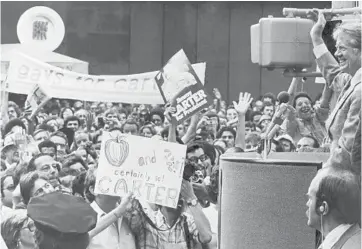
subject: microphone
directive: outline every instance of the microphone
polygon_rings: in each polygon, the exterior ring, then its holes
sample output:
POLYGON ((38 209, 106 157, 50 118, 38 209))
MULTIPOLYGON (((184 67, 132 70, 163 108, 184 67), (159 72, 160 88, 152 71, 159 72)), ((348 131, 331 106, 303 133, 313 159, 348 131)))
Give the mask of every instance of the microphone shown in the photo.
MULTIPOLYGON (((279 104, 286 103, 288 103, 290 99, 290 94, 288 92, 284 91, 283 91, 278 94, 277 99, 279 102, 279 104)), ((276 120, 277 120, 276 113, 278 112, 276 112, 273 117, 271 122, 268 127, 265 133, 268 138, 270 136, 268 135, 272 130, 275 124, 276 125, 277 125, 276 120)), ((278 125, 279 127, 281 126, 279 125, 278 125)))
POLYGON ((279 93, 277 97, 277 99, 279 102, 280 103, 288 103, 290 99, 290 94, 288 92, 284 91, 283 91, 279 93))
POLYGON ((280 129, 280 125, 279 124, 275 124, 271 130, 267 135, 266 138, 269 140, 273 138, 279 130, 280 129))

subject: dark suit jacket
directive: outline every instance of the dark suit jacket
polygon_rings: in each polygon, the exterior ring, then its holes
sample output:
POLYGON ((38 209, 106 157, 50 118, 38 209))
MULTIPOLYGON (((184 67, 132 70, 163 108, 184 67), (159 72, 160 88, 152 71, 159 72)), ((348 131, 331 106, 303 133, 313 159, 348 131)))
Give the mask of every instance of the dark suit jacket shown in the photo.
POLYGON ((324 166, 331 166, 341 168, 350 169, 360 174, 360 166, 356 168, 353 166, 351 161, 352 149, 360 121, 361 101, 361 69, 355 74, 353 78, 348 74, 341 72, 338 64, 335 60, 331 53, 327 52, 319 58, 317 60, 318 65, 329 87, 332 89, 336 86, 346 85, 350 80, 350 85, 347 91, 341 96, 326 122, 326 127, 331 143, 331 155, 330 157, 324 166))
POLYGON ((333 249, 361 249, 361 230, 358 224, 355 224, 345 232, 332 248, 333 249))

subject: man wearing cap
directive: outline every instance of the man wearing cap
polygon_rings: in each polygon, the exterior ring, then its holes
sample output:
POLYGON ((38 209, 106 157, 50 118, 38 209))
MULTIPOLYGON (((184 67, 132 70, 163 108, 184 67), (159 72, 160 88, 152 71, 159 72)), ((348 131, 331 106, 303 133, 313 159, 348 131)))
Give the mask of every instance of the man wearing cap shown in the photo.
POLYGON ((97 220, 97 214, 87 202, 82 198, 63 194, 58 192, 54 192, 41 196, 32 198, 27 206, 28 216, 33 220, 36 227, 36 241, 40 249, 86 249, 89 243, 89 236, 88 232, 95 228, 97 220))
POLYGON ((272 119, 271 116, 267 115, 263 114, 265 115, 262 115, 259 121, 259 124, 258 124, 260 128, 262 131, 263 132, 265 131, 272 119))
POLYGON ((295 147, 292 137, 287 134, 285 134, 280 136, 274 139, 279 142, 283 148, 283 151, 286 152, 294 152, 296 148, 295 147))
POLYGON ((20 155, 19 150, 15 143, 11 140, 6 141, 5 139, 5 143, 1 153, 5 158, 5 160, 4 161, 7 169, 15 167, 19 162, 20 160, 20 155))

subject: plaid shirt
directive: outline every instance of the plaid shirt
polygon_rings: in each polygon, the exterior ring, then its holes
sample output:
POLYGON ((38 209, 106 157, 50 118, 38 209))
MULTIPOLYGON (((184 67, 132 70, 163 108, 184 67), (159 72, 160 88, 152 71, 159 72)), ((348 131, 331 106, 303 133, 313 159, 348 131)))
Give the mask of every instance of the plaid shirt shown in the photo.
POLYGON ((143 208, 139 202, 136 200, 132 203, 132 207, 127 211, 125 216, 131 229, 135 236, 136 244, 136 249, 188 249, 196 248, 199 242, 198 235, 199 234, 192 216, 186 213, 183 213, 172 227, 168 225, 165 218, 160 211, 155 211, 143 208), (190 248, 188 248, 187 244, 185 226, 187 223, 189 234, 190 248))

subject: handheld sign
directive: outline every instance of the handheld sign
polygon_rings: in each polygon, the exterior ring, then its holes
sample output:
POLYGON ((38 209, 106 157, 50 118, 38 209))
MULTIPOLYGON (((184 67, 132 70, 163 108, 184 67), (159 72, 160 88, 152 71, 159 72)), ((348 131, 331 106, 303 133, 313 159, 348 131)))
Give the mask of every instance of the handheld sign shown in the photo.
POLYGON ((125 135, 114 137, 110 133, 106 132, 102 136, 102 142, 98 169, 96 175, 95 193, 100 194, 118 196, 124 196, 129 192, 133 192, 136 198, 160 205, 169 207, 176 208, 180 193, 186 153, 186 146, 175 143, 170 143, 137 136, 125 135))
POLYGON ((36 113, 41 108, 52 98, 46 94, 44 90, 39 86, 41 85, 36 84, 28 95, 27 100, 26 98, 25 106, 28 107, 30 106, 32 111, 30 118, 32 118, 36 113))
POLYGON ((176 119, 177 123, 181 123, 186 120, 194 114, 203 109, 211 104, 212 99, 206 92, 200 80, 191 65, 186 55, 183 50, 181 50, 171 58, 160 72, 156 75, 155 79, 165 103, 170 103, 172 107, 176 107, 176 113, 171 116, 176 119))

